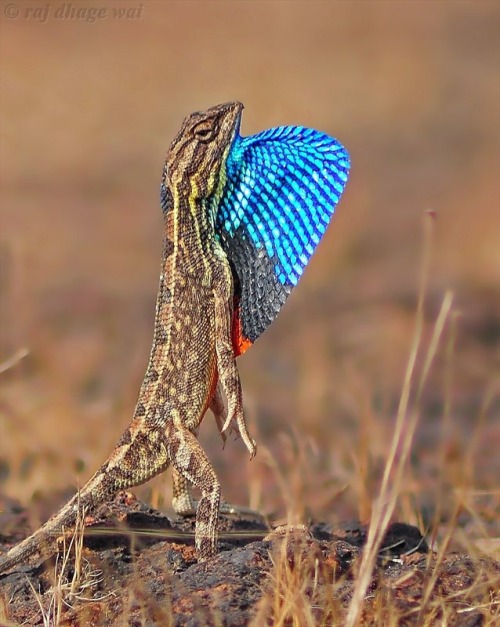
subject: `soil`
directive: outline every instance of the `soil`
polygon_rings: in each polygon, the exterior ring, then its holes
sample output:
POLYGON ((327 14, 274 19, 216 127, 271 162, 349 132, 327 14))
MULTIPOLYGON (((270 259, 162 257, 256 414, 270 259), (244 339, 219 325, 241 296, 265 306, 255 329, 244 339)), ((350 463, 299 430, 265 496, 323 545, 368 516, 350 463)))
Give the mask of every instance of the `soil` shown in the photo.
MULTIPOLYGON (((66 604, 62 606, 61 625, 227 625, 270 624, 269 590, 276 582, 271 577, 280 547, 285 549, 284 559, 290 570, 312 575, 304 588, 305 595, 319 601, 314 604, 317 624, 332 624, 331 603, 324 602, 332 593, 332 584, 338 608, 347 608, 353 592, 357 565, 366 539, 366 527, 355 523, 333 529, 325 523, 311 523, 309 534, 302 532, 268 538, 269 528, 263 518, 221 516, 221 552, 213 559, 200 565, 196 561, 192 538, 195 517, 172 520, 136 499, 132 494, 123 492, 87 519, 82 553, 80 582, 72 594, 68 586, 76 571, 73 554, 58 581, 60 589, 66 590, 66 604)), ((457 594, 469 589, 484 595, 484 588, 500 578, 500 565, 488 557, 472 560, 468 555, 454 553, 436 555, 416 527, 398 522, 390 525, 383 541, 365 604, 368 616, 382 593, 390 595, 392 605, 404 619, 398 624, 419 625, 422 600, 430 578, 435 578, 432 594, 425 601, 431 604, 436 597, 446 609, 447 624, 468 626, 490 624, 491 617, 473 593, 460 597, 460 603, 452 602, 457 594)), ((1 595, 5 624, 44 625, 39 602, 46 608, 54 598, 54 572, 61 573, 61 558, 56 566, 52 555, 40 563, 40 559, 0 578, 1 595)), ((25 535, 26 512, 10 500, 3 503, 1 550, 6 550, 25 535)))

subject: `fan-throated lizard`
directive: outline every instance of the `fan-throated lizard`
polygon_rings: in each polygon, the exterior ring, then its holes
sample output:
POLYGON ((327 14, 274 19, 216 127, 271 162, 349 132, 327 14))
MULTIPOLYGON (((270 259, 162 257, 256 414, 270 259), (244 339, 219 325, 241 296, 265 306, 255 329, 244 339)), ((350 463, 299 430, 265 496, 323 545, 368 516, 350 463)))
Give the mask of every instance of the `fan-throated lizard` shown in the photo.
POLYGON ((217 552, 218 511, 235 512, 234 507, 221 503, 221 487, 213 467, 196 437, 206 411, 211 408, 223 440, 229 427, 240 434, 252 458, 257 448, 247 429, 236 357, 245 351, 274 319, 300 276, 325 230, 348 177, 349 157, 340 143, 323 133, 302 127, 278 127, 248 138, 238 135, 243 104, 232 102, 188 115, 168 151, 161 184, 161 202, 164 219, 164 244, 151 355, 131 423, 104 464, 65 506, 33 534, 0 557, 0 573, 6 572, 35 552, 44 553, 64 530, 74 525, 80 511, 87 514, 122 490, 144 483, 172 465, 174 474, 173 509, 180 515, 196 514, 195 544, 198 560, 205 561, 217 552), (191 486, 197 487, 202 495, 197 503, 191 495, 191 486))

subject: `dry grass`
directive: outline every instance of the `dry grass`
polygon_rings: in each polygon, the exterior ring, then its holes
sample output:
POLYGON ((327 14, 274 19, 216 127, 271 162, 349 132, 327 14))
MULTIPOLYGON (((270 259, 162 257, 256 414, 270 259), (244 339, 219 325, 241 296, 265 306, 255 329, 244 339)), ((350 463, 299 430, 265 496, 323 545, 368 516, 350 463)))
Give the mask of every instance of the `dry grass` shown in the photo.
MULTIPOLYGON (((455 320, 452 308, 452 293, 446 292, 427 346, 423 346, 424 304, 430 269, 434 215, 426 214, 426 234, 415 328, 392 439, 379 493, 374 501, 366 545, 356 571, 355 581, 347 611, 342 604, 345 594, 343 578, 331 581, 331 595, 327 599, 316 596, 319 564, 318 556, 297 553, 298 559, 290 560, 290 550, 286 542, 282 544, 270 577, 270 586, 253 624, 291 625, 295 626, 340 625, 351 627, 362 624, 399 625, 410 619, 416 619, 418 625, 448 624, 448 620, 456 621, 458 616, 479 610, 483 616, 483 625, 495 625, 500 615, 500 598, 497 593, 500 580, 491 573, 477 580, 469 587, 445 595, 436 590, 438 579, 443 576, 443 561, 449 549, 452 538, 458 531, 458 514, 464 509, 468 491, 465 486, 455 485, 451 507, 453 511, 439 543, 435 541, 439 520, 437 515, 429 526, 423 524, 418 511, 410 511, 404 503, 408 482, 412 480, 409 460, 420 414, 422 397, 431 367, 445 335, 445 329, 455 320), (434 539, 432 543, 435 553, 429 554, 427 571, 419 605, 409 612, 402 610, 389 589, 381 587, 369 593, 375 567, 381 556, 380 545, 398 506, 400 510, 406 510, 406 519, 417 521, 422 532, 434 539), (416 372, 418 357, 423 353, 421 373, 416 372)), ((467 541, 462 537, 462 549, 478 561, 484 551, 493 557, 495 540, 485 540, 484 544, 467 541)), ((476 430, 468 449, 464 465, 465 474, 472 476, 478 434, 476 430)), ((404 586, 418 571, 407 572, 392 585, 394 590, 404 586)), ((448 348, 451 360, 455 330, 452 326, 448 348)), ((471 511, 476 523, 481 526, 480 518, 477 513, 471 511)), ((443 461, 447 457, 442 447, 438 454, 443 461)), ((447 406, 451 402, 448 397, 443 404, 447 406)))
POLYGON ((420 411, 419 404, 430 367, 435 357, 441 335, 451 309, 452 298, 450 293, 446 294, 436 322, 430 344, 426 352, 421 376, 418 382, 414 407, 410 407, 410 400, 415 384, 415 367, 421 348, 424 323, 424 303, 429 271, 431 245, 430 231, 434 217, 428 213, 426 222, 428 226, 425 250, 422 266, 422 276, 416 316, 415 330, 396 419, 395 429, 384 471, 381 488, 372 513, 365 551, 359 569, 358 578, 347 616, 346 627, 354 627, 359 621, 362 612, 364 600, 370 583, 381 543, 394 513, 403 486, 405 469, 408 461, 420 411))
MULTIPOLYGON (((67 613, 75 606, 90 601, 94 602, 104 600, 114 595, 114 591, 110 591, 103 595, 99 594, 98 590, 103 580, 102 573, 92 568, 90 564, 83 556, 83 544, 85 524, 85 513, 83 510, 77 518, 74 528, 69 535, 63 534, 59 540, 60 549, 55 562, 50 584, 42 590, 40 584, 37 590, 31 580, 27 577, 27 583, 36 602, 36 612, 27 618, 28 622, 23 624, 43 625, 43 627, 52 627, 67 624, 67 613)), ((0 613, 3 624, 11 625, 18 624, 9 622, 6 618, 9 614, 8 607, 3 607, 0 613)))
MULTIPOLYGON (((63 535, 62 542, 62 551, 58 554, 54 568, 53 584, 43 595, 33 587, 31 581, 29 584, 37 601, 44 627, 49 627, 62 624, 63 614, 73 607, 75 602, 83 602, 87 600, 99 600, 94 593, 101 580, 101 573, 90 570, 89 563, 83 558, 84 518, 84 511, 77 518, 74 530, 69 540, 63 535)), ((33 617, 33 622, 39 622, 37 617, 33 617)), ((110 592, 107 596, 114 594, 110 592)))

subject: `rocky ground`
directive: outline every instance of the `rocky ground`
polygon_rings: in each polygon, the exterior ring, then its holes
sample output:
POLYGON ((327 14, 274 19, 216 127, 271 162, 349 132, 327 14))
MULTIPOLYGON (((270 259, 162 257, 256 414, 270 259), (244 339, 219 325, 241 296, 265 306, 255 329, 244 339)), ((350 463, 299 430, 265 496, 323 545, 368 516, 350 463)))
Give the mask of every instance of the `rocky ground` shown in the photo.
MULTIPOLYGON (((87 518, 83 546, 75 551, 71 548, 67 561, 59 557, 57 567, 53 555, 41 563, 39 559, 0 579, 3 625, 249 625, 342 624, 355 585, 359 560, 366 538, 366 528, 355 523, 334 529, 323 523, 311 523, 309 535, 298 532, 286 537, 265 538, 270 530, 264 520, 223 517, 220 555, 204 564, 197 564, 191 538, 195 519, 174 521, 146 506, 129 493, 120 493, 112 504, 101 507, 95 516, 87 518)), ((494 625, 494 594, 500 580, 500 564, 489 557, 474 559, 465 554, 432 552, 417 528, 403 523, 393 523, 386 533, 365 602, 362 624, 494 625)), ((3 506, 1 545, 2 552, 26 535, 26 512, 11 501, 3 506)))

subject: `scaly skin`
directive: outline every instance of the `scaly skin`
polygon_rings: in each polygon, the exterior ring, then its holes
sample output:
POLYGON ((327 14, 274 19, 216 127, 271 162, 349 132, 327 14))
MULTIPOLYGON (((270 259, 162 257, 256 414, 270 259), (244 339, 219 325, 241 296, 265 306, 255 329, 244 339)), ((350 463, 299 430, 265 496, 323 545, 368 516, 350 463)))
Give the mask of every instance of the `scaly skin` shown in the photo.
POLYGON ((214 234, 215 213, 225 181, 225 161, 238 128, 242 105, 234 101, 187 117, 167 154, 162 183, 162 202, 165 223, 164 246, 151 355, 132 421, 108 459, 75 496, 35 533, 0 557, 0 573, 8 571, 34 553, 41 553, 54 548, 55 540, 64 529, 74 525, 79 512, 89 513, 100 504, 109 500, 119 491, 144 483, 171 465, 174 470, 174 509, 179 513, 191 513, 196 508, 195 542, 198 559, 203 562, 217 552, 217 527, 221 496, 220 484, 213 468, 195 436, 207 409, 213 410, 221 433, 230 426, 240 433, 251 455, 255 455, 256 445, 248 433, 242 408, 241 387, 231 338, 233 314, 233 279, 228 261, 214 234), (191 484, 200 489, 201 497, 197 504, 190 495, 191 484), (227 412, 224 408, 223 393, 227 400, 227 412))

